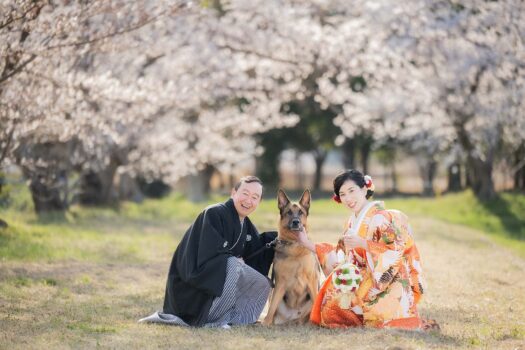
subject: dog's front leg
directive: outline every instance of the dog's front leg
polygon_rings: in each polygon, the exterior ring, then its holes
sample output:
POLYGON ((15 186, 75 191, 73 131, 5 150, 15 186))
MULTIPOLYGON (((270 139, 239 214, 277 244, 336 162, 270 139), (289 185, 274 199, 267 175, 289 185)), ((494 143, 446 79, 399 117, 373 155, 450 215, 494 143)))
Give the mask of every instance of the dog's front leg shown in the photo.
POLYGON ((304 324, 309 322, 310 318, 310 314, 314 303, 315 303, 318 293, 318 279, 317 274, 313 274, 315 275, 311 276, 307 284, 307 291, 309 295, 310 299, 309 304, 310 302, 310 307, 308 311, 304 316, 299 319, 298 323, 300 324, 304 324))
POLYGON ((309 295, 310 295, 311 300, 315 302, 318 292, 319 280, 318 274, 314 274, 310 279, 307 286, 309 295))
POLYGON ((285 284, 283 283, 279 283, 276 281, 275 287, 272 294, 269 307, 268 312, 262 324, 267 326, 273 324, 274 318, 279 304, 282 300, 285 294, 285 284))

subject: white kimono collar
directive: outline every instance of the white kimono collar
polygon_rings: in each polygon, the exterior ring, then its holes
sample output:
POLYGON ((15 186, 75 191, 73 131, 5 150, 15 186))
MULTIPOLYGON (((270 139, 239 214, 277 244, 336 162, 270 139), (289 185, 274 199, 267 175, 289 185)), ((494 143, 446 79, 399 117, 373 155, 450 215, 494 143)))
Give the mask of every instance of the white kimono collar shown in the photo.
POLYGON ((343 234, 346 235, 357 235, 358 228, 360 227, 364 218, 371 207, 379 203, 379 201, 372 201, 368 203, 367 203, 364 208, 360 212, 358 217, 356 218, 355 214, 353 213, 349 220, 350 225, 352 226, 343 234))

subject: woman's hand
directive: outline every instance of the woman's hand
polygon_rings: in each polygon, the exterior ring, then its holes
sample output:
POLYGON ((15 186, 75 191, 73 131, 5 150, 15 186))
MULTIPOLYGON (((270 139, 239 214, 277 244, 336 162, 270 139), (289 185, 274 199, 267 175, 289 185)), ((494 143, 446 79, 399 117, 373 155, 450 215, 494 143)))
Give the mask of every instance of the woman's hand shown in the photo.
POLYGON ((346 235, 342 237, 345 245, 346 250, 354 249, 359 247, 365 249, 366 251, 368 247, 366 239, 361 238, 357 235, 346 235))
POLYGON ((298 232, 297 239, 298 243, 299 243, 308 249, 315 253, 315 244, 308 239, 306 231, 304 227, 303 228, 302 230, 298 232))

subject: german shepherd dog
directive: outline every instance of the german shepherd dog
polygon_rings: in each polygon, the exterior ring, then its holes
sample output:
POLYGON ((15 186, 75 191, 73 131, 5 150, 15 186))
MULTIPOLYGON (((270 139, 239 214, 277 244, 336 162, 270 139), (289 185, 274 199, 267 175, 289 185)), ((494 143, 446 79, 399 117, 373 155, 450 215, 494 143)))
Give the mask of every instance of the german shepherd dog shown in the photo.
POLYGON ((308 321, 311 309, 318 292, 319 275, 317 261, 312 252, 297 242, 298 232, 307 227, 307 217, 309 213, 311 196, 309 190, 305 190, 299 202, 291 202, 284 191, 280 189, 278 193, 278 206, 280 213, 278 240, 275 249, 273 264, 274 269, 275 285, 270 301, 268 312, 263 322, 264 325, 279 324, 302 324, 308 321))

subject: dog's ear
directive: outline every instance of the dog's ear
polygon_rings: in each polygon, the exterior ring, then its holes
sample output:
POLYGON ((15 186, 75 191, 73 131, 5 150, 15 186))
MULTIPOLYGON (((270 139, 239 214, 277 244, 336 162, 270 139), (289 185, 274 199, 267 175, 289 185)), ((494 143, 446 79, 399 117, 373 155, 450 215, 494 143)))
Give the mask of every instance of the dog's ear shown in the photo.
POLYGON ((290 201, 285 192, 281 189, 279 189, 278 194, 278 207, 280 211, 281 212, 290 202, 290 201))
POLYGON ((304 207, 308 216, 309 208, 310 208, 311 194, 308 188, 303 193, 301 198, 299 202, 302 207, 304 207))

